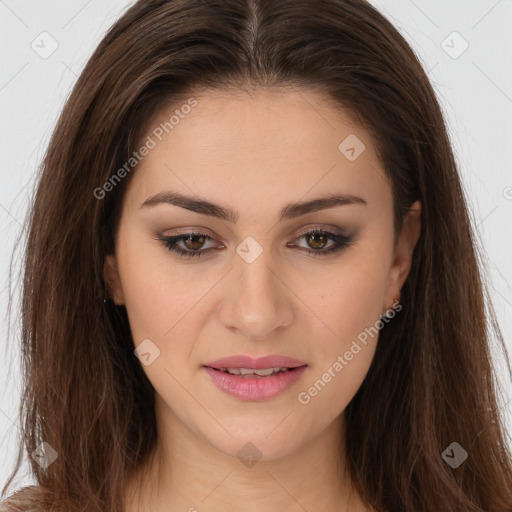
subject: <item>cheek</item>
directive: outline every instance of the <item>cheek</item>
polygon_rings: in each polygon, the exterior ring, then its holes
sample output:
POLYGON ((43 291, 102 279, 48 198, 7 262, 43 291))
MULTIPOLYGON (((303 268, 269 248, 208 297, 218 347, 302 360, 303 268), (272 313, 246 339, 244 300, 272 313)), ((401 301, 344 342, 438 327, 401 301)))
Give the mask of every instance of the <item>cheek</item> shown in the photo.
POLYGON ((362 330, 373 325, 379 318, 382 310, 388 271, 388 257, 384 254, 380 255, 370 252, 364 253, 360 251, 352 254, 337 265, 336 269, 330 269, 326 275, 322 285, 314 285, 310 282, 307 302, 310 306, 319 316, 328 329, 326 332, 339 342, 334 344, 338 349, 342 349, 348 341, 357 336, 362 330))
POLYGON ((329 280, 329 288, 310 287, 307 304, 317 313, 324 327, 315 339, 317 359, 305 388, 301 390, 304 394, 299 400, 303 404, 312 403, 334 417, 346 407, 361 385, 373 360, 381 326, 380 317, 386 281, 388 259, 385 253, 379 257, 369 250, 365 255, 361 252, 345 260, 334 273, 337 278, 329 280))
POLYGON ((195 342, 200 336, 202 328, 202 301, 212 285, 193 276, 192 265, 180 265, 175 263, 164 249, 152 243, 144 244, 140 243, 127 246, 125 252, 119 251, 118 259, 128 317, 135 348, 139 346, 147 347, 151 355, 150 364, 141 367, 156 390, 175 411, 185 409, 195 406, 184 399, 183 387, 191 388, 190 380, 193 373, 190 366, 195 342), (186 273, 180 270, 186 268, 186 273))
MULTIPOLYGON (((153 340, 161 349, 182 330, 198 324, 189 321, 197 305, 206 294, 211 285, 201 279, 196 266, 176 263, 171 255, 157 241, 150 239, 147 234, 137 237, 125 237, 124 242, 119 245, 118 254, 119 271, 127 310, 135 345, 145 338, 153 340), (143 240, 144 235, 149 240, 143 240)), ((181 335, 181 339, 187 340, 181 335)))

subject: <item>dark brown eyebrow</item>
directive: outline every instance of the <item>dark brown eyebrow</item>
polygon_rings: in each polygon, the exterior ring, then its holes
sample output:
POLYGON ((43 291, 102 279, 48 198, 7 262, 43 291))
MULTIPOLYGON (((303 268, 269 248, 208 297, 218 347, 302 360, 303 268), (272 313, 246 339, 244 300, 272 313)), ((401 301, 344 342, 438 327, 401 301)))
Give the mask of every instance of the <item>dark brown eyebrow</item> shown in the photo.
MULTIPOLYGON (((203 199, 184 195, 176 192, 166 191, 149 197, 142 204, 140 208, 152 207, 161 204, 168 204, 180 207, 197 213, 214 217, 236 224, 239 218, 239 213, 228 207, 215 204, 203 199)), ((310 213, 338 206, 353 204, 358 204, 367 205, 367 201, 358 196, 350 195, 331 194, 320 197, 304 202, 289 203, 283 207, 279 214, 279 221, 288 220, 310 213)))

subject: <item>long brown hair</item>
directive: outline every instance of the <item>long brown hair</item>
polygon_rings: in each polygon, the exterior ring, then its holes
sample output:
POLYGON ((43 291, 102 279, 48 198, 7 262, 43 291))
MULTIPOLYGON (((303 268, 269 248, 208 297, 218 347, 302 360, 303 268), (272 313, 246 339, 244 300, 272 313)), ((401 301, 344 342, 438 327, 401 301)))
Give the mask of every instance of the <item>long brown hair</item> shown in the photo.
MULTIPOLYGON (((19 493, 18 510, 121 511, 126 474, 147 458, 155 444, 154 390, 133 353, 134 347, 125 310, 103 303, 108 294, 103 274, 104 256, 112 253, 123 193, 132 173, 101 198, 94 194, 132 155, 150 117, 166 103, 178 104, 194 86, 234 90, 245 86, 268 87, 290 86, 324 92, 372 134, 393 190, 396 233, 410 204, 419 198, 422 206, 421 234, 413 255, 411 272, 401 291, 402 312, 381 331, 376 353, 366 379, 346 409, 346 456, 353 481, 364 500, 380 511, 437 512, 503 512, 512 510, 512 459, 499 412, 490 348, 496 339, 509 360, 479 266, 481 259, 444 120, 436 96, 417 57, 399 32, 375 8, 363 0, 140 0, 127 10, 105 36, 83 70, 63 110, 44 159, 27 225, 21 310, 24 390, 20 412, 23 447, 29 455, 44 441, 59 455, 46 469, 29 457, 37 486, 19 493), (469 456, 458 468, 452 468, 441 455, 455 441, 469 456)), ((3 490, 4 495, 20 467, 21 449, 17 464, 3 490)))

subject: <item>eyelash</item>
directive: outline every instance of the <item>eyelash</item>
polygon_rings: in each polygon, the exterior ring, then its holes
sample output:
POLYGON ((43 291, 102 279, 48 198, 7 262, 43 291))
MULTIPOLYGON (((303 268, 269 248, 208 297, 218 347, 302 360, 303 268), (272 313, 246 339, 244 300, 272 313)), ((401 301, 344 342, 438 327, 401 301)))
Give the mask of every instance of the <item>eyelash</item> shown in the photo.
MULTIPOLYGON (((169 251, 176 253, 181 257, 192 258, 197 257, 216 249, 212 248, 194 251, 176 248, 177 244, 187 238, 203 237, 209 240, 216 241, 207 234, 197 231, 181 234, 180 235, 157 238, 169 251)), ((299 237, 300 240, 308 235, 323 235, 334 242, 333 246, 326 250, 319 250, 305 249, 306 252, 314 257, 332 254, 348 247, 355 239, 342 235, 339 233, 315 228, 302 234, 299 237)))

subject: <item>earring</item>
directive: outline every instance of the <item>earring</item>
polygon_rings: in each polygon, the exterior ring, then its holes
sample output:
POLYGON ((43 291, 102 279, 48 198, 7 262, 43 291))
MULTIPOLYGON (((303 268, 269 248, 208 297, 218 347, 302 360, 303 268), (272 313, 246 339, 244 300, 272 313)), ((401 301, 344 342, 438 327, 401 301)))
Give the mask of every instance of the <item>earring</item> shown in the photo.
POLYGON ((115 302, 115 300, 108 297, 109 298, 104 298, 103 301, 105 305, 112 305, 116 307, 117 308, 121 307, 124 305, 120 305, 115 302))
POLYGON ((109 317, 116 322, 120 321, 124 321, 124 313, 125 315, 124 305, 118 305, 114 300, 110 298, 105 298, 107 299, 103 299, 105 309, 109 317))
POLYGON ((396 311, 400 311, 401 309, 401 305, 398 297, 394 299, 393 304, 388 310, 383 313, 381 313, 380 318, 382 320, 389 320, 393 319, 396 313, 396 311), (387 314, 390 310, 391 314, 387 314))

